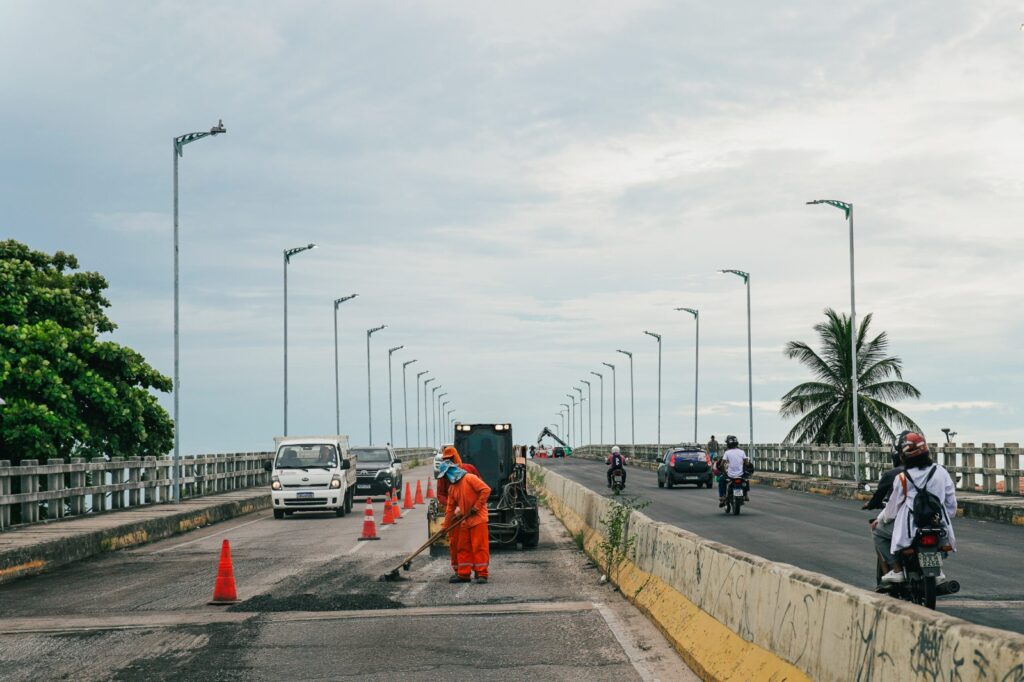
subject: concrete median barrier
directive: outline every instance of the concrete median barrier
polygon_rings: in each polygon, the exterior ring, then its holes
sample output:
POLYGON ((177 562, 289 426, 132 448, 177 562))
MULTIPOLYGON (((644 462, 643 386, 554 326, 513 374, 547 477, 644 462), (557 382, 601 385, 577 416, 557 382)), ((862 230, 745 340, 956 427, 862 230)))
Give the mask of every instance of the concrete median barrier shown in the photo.
MULTIPOLYGON (((624 531, 632 546, 610 576, 626 597, 643 609, 669 638, 694 670, 707 679, 749 679, 845 681, 854 680, 1024 680, 1024 635, 984 627, 841 583, 825 576, 751 555, 652 519, 637 510, 629 514, 624 531)), ((533 475, 544 489, 547 502, 571 533, 583 536, 585 550, 600 564, 605 564, 612 501, 546 468, 533 475)))

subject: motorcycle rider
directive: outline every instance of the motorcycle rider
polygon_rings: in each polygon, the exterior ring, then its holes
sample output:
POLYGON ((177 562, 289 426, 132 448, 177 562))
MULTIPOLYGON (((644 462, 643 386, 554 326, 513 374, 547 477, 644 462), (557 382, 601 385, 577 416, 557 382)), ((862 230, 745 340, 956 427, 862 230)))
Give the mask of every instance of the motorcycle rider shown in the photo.
MULTIPOLYGON (((861 509, 868 510, 880 510, 884 508, 892 492, 894 483, 899 475, 905 471, 903 464, 901 450, 906 437, 912 431, 903 431, 897 438, 893 445, 892 458, 893 468, 883 474, 872 497, 861 509)), ((892 539, 893 521, 888 521, 884 523, 876 523, 872 518, 872 539, 878 555, 884 568, 882 574, 888 573, 896 562, 890 548, 892 539)), ((889 584, 884 582, 875 587, 877 591, 888 591, 889 584)))
POLYGON ((608 466, 607 477, 607 487, 611 488, 611 481, 613 472, 618 471, 622 471, 623 483, 625 486, 626 474, 624 467, 625 461, 618 446, 613 446, 610 454, 605 461, 608 466))
POLYGON ((725 507, 727 488, 730 481, 735 478, 742 478, 744 482, 744 502, 749 502, 749 484, 747 480, 748 459, 744 451, 740 449, 737 437, 733 435, 728 435, 725 441, 726 449, 718 462, 718 468, 721 473, 719 480, 719 507, 725 507))
MULTIPOLYGON (((954 482, 944 467, 933 462, 925 439, 921 434, 914 432, 905 432, 896 443, 906 470, 896 476, 891 493, 885 507, 872 524, 872 530, 892 522, 892 535, 890 550, 893 559, 890 571, 881 577, 884 583, 901 583, 906 580, 898 557, 901 550, 911 546, 917 530, 912 512, 915 498, 920 491, 926 490, 939 499, 945 512, 942 521, 948 546, 955 552, 956 543, 950 519, 956 514, 957 506, 954 482)), ((945 578, 940 575, 940 582, 945 578)))

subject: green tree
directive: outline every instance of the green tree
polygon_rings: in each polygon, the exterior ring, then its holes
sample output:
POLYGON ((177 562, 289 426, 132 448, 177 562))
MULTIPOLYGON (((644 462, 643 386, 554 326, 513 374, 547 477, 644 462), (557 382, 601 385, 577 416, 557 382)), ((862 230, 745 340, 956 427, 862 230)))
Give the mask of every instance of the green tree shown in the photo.
POLYGON ((77 258, 59 251, 52 255, 34 251, 17 241, 0 241, 0 395, 6 404, 0 407, 0 459, 19 460, 76 457, 164 455, 173 445, 173 423, 150 389, 168 392, 172 389, 171 380, 148 365, 138 352, 99 337, 117 328, 104 312, 111 305, 103 295, 108 283, 98 272, 78 272, 77 258))
MULTIPOLYGON (((851 326, 850 318, 831 309, 825 309, 826 321, 815 325, 822 346, 819 353, 803 342, 790 341, 784 351, 789 358, 798 360, 810 369, 816 380, 800 384, 782 397, 780 415, 784 417, 801 417, 785 438, 785 442, 818 443, 853 443, 852 425, 851 326)), ((889 341, 884 331, 866 342, 872 315, 867 314, 859 327, 857 339, 858 392, 858 419, 862 442, 866 444, 891 443, 895 436, 892 428, 920 430, 914 421, 884 401, 900 400, 921 397, 918 389, 903 380, 901 359, 895 356, 887 356, 889 341)))

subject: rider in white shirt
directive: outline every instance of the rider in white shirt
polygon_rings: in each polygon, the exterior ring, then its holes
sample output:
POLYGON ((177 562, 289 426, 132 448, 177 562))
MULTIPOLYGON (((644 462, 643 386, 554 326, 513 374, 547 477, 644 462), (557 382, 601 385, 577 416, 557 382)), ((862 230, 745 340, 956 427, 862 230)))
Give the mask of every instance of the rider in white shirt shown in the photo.
POLYGON ((744 501, 749 501, 749 487, 746 481, 746 475, 744 464, 747 460, 745 452, 739 448, 738 438, 731 435, 726 438, 726 450, 718 462, 718 466, 720 471, 719 486, 720 499, 719 506, 724 507, 728 482, 734 478, 744 478, 744 501))

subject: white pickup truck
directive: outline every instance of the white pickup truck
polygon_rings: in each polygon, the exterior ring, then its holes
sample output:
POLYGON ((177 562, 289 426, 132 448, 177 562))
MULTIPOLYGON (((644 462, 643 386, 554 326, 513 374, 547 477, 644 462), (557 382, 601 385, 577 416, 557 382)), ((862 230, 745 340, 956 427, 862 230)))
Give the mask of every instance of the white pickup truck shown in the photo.
POLYGON ((353 454, 349 450, 348 437, 343 435, 327 436, 275 437, 276 452, 273 463, 266 463, 266 469, 272 473, 271 491, 274 517, 279 520, 298 511, 321 511, 333 510, 338 517, 344 516, 353 509, 357 473, 353 454))

